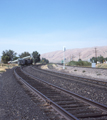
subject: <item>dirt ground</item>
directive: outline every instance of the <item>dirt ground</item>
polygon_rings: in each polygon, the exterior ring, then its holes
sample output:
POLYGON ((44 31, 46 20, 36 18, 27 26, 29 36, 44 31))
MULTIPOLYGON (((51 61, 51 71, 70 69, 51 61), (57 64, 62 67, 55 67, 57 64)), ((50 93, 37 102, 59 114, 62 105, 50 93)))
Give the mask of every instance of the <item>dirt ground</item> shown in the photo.
POLYGON ((99 80, 107 81, 107 69, 99 69, 87 68, 77 67, 65 66, 65 69, 63 69, 63 66, 59 65, 51 64, 53 65, 44 65, 40 67, 43 69, 45 69, 55 71, 62 72, 68 74, 79 76, 85 77, 92 78, 99 80))
POLYGON ((6 69, 11 69, 16 66, 19 66, 16 64, 0 64, 0 73, 5 72, 6 72, 6 69))

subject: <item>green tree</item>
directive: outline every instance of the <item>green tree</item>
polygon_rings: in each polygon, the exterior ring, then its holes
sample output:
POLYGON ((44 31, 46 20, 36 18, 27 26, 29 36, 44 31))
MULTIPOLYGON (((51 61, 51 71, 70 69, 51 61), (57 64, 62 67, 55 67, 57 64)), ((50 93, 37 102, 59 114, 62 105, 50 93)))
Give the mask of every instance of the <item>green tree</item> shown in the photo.
POLYGON ((2 56, 2 62, 6 64, 7 63, 9 62, 7 61, 11 61, 10 60, 9 56, 5 55, 6 56, 2 56))
POLYGON ((8 61, 10 61, 11 59, 11 61, 15 58, 17 53, 16 53, 12 50, 5 50, 7 51, 3 51, 2 54, 2 62, 4 63, 8 63, 8 61))
POLYGON ((105 58, 103 59, 107 61, 107 57, 105 58))
POLYGON ((49 60, 45 58, 42 58, 41 62, 43 63, 41 64, 48 64, 49 62, 49 60))
POLYGON ((104 57, 100 55, 100 57, 99 55, 96 59, 96 57, 93 57, 89 60, 92 62, 98 63, 96 62, 99 61, 101 63, 103 63, 104 59, 105 60, 107 59, 105 58, 104 57))
POLYGON ((30 56, 30 53, 29 52, 26 52, 22 53, 18 56, 21 58, 25 57, 30 56))
POLYGON ((16 60, 20 57, 14 57, 13 60, 16 60))
POLYGON ((104 57, 100 55, 97 59, 100 63, 103 63, 104 59, 104 57))
POLYGON ((95 57, 93 57, 89 60, 93 63, 93 62, 96 63, 97 63, 97 58, 95 57))
POLYGON ((36 51, 35 50, 32 54, 33 60, 35 64, 40 61, 40 54, 36 51))
POLYGON ((78 58, 78 62, 83 60, 79 59, 78 58))

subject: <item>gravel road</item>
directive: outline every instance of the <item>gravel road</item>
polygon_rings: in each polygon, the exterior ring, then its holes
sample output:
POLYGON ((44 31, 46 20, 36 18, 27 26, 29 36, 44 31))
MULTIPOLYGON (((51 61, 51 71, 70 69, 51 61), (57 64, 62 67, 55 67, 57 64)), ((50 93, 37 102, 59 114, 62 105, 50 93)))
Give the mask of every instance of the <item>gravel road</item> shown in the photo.
POLYGON ((2 73, 0 73, 0 120, 49 120, 45 113, 44 114, 44 109, 41 108, 40 103, 37 99, 36 102, 34 102, 24 89, 22 86, 23 85, 20 85, 16 79, 13 74, 13 69, 8 69, 6 72, 2 73))

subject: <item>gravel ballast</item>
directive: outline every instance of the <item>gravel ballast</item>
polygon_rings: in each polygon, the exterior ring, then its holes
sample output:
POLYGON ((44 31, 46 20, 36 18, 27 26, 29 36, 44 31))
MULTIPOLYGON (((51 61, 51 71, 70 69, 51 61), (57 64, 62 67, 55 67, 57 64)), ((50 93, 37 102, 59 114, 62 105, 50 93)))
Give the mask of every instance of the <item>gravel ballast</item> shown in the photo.
POLYGON ((6 72, 2 73, 0 73, 0 120, 46 120, 48 119, 46 115, 43 110, 44 109, 41 109, 39 105, 38 106, 39 102, 39 101, 34 102, 28 94, 27 94, 22 86, 23 85, 20 85, 16 79, 13 74, 13 69, 8 69, 6 72))
POLYGON ((98 68, 100 69, 94 68, 88 68, 82 67, 84 68, 80 67, 66 66, 65 68, 67 69, 63 70, 62 67, 64 66, 58 65, 54 67, 55 69, 55 70, 68 73, 69 74, 83 77, 95 79, 102 81, 107 81, 107 69, 102 69, 98 68))
POLYGON ((107 105, 107 89, 100 88, 95 86, 90 85, 81 83, 79 82, 67 80, 60 78, 56 78, 58 77, 51 76, 47 74, 47 75, 43 73, 39 72, 36 71, 32 69, 28 66, 29 67, 25 67, 24 70, 38 77, 51 83, 61 87, 65 89, 66 89, 78 94, 90 99, 91 99, 102 104, 103 104, 107 105))

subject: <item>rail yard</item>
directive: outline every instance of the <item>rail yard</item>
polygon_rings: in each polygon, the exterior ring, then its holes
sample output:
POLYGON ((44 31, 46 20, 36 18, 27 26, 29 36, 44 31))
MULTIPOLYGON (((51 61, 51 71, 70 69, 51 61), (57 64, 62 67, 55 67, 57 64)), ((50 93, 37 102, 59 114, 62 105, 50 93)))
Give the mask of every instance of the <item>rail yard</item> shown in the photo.
POLYGON ((2 104, 3 109, 0 110, 1 112, 1 116, 4 120, 8 118, 15 119, 33 119, 31 120, 41 119, 46 120, 44 119, 55 120, 59 120, 59 119, 63 120, 67 119, 68 120, 107 120, 107 82, 95 79, 77 76, 61 73, 54 70, 54 72, 51 70, 44 70, 40 69, 38 65, 31 65, 33 66, 16 67, 11 70, 11 69, 2 74, 4 80, 0 81, 1 82, 0 87, 5 89, 4 90, 7 92, 2 94, 3 91, 0 91, 0 93, 3 97, 2 98, 6 97, 6 98, 2 104), (11 73, 11 77, 9 77, 10 75, 11 73), (3 82, 6 81, 6 83, 3 82), (6 76, 7 73, 7 78, 6 76))

